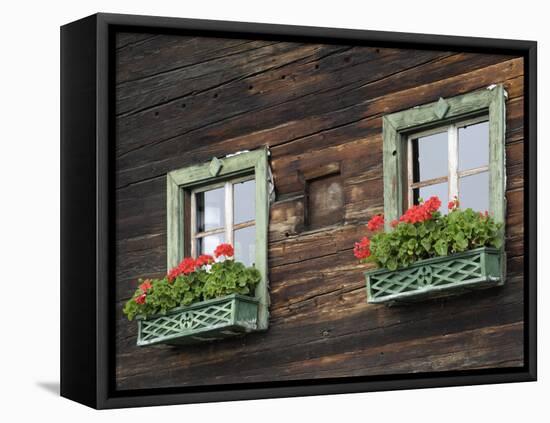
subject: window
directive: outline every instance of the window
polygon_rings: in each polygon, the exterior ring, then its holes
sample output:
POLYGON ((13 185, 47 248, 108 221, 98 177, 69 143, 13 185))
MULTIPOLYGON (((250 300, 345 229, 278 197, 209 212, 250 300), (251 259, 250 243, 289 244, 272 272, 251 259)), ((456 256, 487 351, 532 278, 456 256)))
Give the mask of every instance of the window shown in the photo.
POLYGON ((255 183, 253 176, 225 182, 216 185, 196 189, 191 191, 191 255, 195 257, 201 254, 212 254, 217 245, 226 242, 235 246, 235 258, 249 266, 255 265, 255 183))
POLYGON ((458 197, 462 207, 470 207, 477 210, 489 210, 497 221, 504 222, 505 198, 504 142, 505 134, 505 103, 506 93, 502 85, 493 85, 485 89, 465 94, 384 116, 383 125, 384 210, 387 224, 400 216, 407 207, 433 195, 438 195, 442 201, 458 197))
POLYGON ((268 161, 268 152, 266 148, 257 151, 243 152, 220 159, 214 157, 210 162, 175 170, 167 174, 167 267, 170 269, 179 263, 183 257, 190 255, 196 257, 202 253, 211 254, 217 245, 223 242, 230 243, 235 247, 235 258, 250 266, 255 266, 262 274, 262 281, 257 286, 255 296, 260 301, 258 323, 260 329, 267 329, 268 321, 267 241, 269 210, 269 197, 271 185, 268 161))
MULTIPOLYGON (((419 199, 426 199, 436 194, 445 204, 456 196, 460 201, 462 207, 470 207, 475 210, 484 211, 489 209, 489 125, 487 115, 472 119, 467 119, 433 129, 414 133, 407 137, 407 205, 418 204, 419 199)), ((441 208, 443 213, 447 212, 446 208, 441 208)))

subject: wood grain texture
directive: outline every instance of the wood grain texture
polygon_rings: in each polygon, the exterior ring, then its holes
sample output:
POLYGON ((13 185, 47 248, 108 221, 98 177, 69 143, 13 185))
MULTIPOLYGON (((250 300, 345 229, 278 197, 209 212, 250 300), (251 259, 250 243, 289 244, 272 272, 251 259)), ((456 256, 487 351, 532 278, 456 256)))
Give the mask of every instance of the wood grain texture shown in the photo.
POLYGON ((523 197, 524 181, 523 60, 509 56, 453 52, 418 51, 370 47, 125 33, 116 38, 116 275, 116 388, 131 389, 418 372, 521 366, 523 362, 523 197), (506 240, 508 281, 505 286, 452 299, 428 301, 409 308, 367 304, 363 272, 370 266, 357 264, 352 252, 354 242, 366 233, 367 219, 383 211, 382 117, 387 114, 501 83, 509 94, 506 106, 506 240), (120 310, 135 289, 137 278, 163 275, 167 267, 166 173, 237 151, 269 146, 277 199, 270 209, 268 244, 270 292, 271 301, 269 331, 244 337, 182 348, 165 347, 136 348, 137 324, 127 321, 120 310), (303 177, 338 162, 342 207, 342 218, 311 228, 305 220, 307 204, 303 177))

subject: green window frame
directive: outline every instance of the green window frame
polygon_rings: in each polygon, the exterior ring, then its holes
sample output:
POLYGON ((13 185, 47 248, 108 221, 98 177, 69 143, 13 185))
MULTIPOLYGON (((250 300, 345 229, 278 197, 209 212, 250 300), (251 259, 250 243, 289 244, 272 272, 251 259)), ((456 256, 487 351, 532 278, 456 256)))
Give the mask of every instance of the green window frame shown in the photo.
POLYGON ((256 288, 255 297, 259 300, 258 321, 258 329, 263 330, 267 329, 269 316, 268 271, 268 233, 271 173, 269 169, 267 147, 258 150, 243 152, 221 158, 214 157, 210 162, 186 167, 172 171, 167 174, 167 268, 170 269, 177 265, 185 256, 191 255, 190 223, 191 192, 200 187, 211 185, 224 181, 239 180, 248 175, 255 180, 255 224, 256 228, 255 243, 255 265, 263 278, 256 288))
POLYGON ((466 121, 481 116, 486 116, 489 123, 489 211, 498 222, 504 222, 506 209, 505 198, 505 126, 506 122, 505 105, 507 94, 503 86, 499 84, 490 86, 484 89, 445 99, 440 97, 439 101, 383 116, 383 170, 384 192, 384 210, 386 227, 389 231, 391 221, 400 217, 407 205, 405 204, 406 192, 409 188, 407 182, 407 139, 413 133, 466 121))

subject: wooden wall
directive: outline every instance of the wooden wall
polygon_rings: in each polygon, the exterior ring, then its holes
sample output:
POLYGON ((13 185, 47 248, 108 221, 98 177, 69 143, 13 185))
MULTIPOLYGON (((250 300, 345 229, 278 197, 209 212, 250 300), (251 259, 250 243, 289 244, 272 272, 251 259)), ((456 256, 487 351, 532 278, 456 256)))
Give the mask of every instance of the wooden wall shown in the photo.
POLYGON ((120 33, 116 43, 116 249, 116 385, 118 389, 149 388, 247 382, 519 366, 523 365, 523 59, 509 56, 251 40, 120 33), (507 225, 508 280, 505 287, 446 300, 437 300, 408 307, 367 305, 363 270, 352 254, 353 244, 365 233, 367 219, 383 210, 382 164, 382 115, 481 88, 502 82, 508 90, 506 152, 508 216, 507 225), (272 307, 269 331, 236 339, 182 348, 136 348, 136 324, 123 317, 121 307, 134 291, 138 277, 161 276, 166 270, 166 221, 165 174, 171 170, 244 149, 250 149, 269 144, 278 199, 271 208, 269 232, 269 257, 272 307), (304 225, 303 183, 298 175, 333 162, 341 163, 340 176, 344 192, 342 218, 332 226, 310 229, 304 225))

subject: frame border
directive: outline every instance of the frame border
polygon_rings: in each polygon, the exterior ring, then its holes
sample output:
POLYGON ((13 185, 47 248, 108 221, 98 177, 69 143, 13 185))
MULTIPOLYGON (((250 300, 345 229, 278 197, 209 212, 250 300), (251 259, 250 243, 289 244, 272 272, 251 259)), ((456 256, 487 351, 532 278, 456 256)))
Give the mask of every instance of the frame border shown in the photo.
POLYGON ((97 409, 330 394, 531 381, 537 379, 536 320, 537 269, 536 264, 537 222, 536 175, 537 45, 535 41, 527 41, 329 28, 173 18, 99 13, 61 27, 61 156, 61 387, 61 395, 97 409), (113 380, 115 365, 113 334, 114 324, 112 305, 114 298, 109 281, 114 266, 113 251, 110 241, 115 229, 113 215, 114 192, 111 188, 113 167, 112 142, 114 134, 114 119, 109 118, 114 108, 114 61, 113 34, 120 30, 180 34, 193 32, 202 36, 216 36, 271 39, 407 48, 511 54, 522 56, 525 61, 525 173, 525 226, 524 359, 524 367, 383 376, 355 377, 192 387, 115 391, 113 380), (91 272, 82 280, 90 297, 82 300, 82 290, 71 289, 72 277, 82 273, 83 267, 91 272), (73 252, 75 238, 85 241, 92 247, 89 255, 73 252), (75 191, 74 185, 78 185, 89 203, 74 204, 75 191), (70 95, 75 88, 88 90, 85 98, 70 95), (78 297, 81 320, 74 323, 75 302, 78 297), (84 58, 77 56, 84 46, 91 48, 91 54, 84 58), (73 358, 78 353, 84 353, 84 361, 73 358), (96 184, 84 185, 91 178, 96 184), (92 202, 96 209, 85 208, 92 202), (95 155, 85 156, 95 148, 95 155), (79 144, 69 141, 81 138, 79 144), (76 65, 80 72, 72 70, 76 65))

